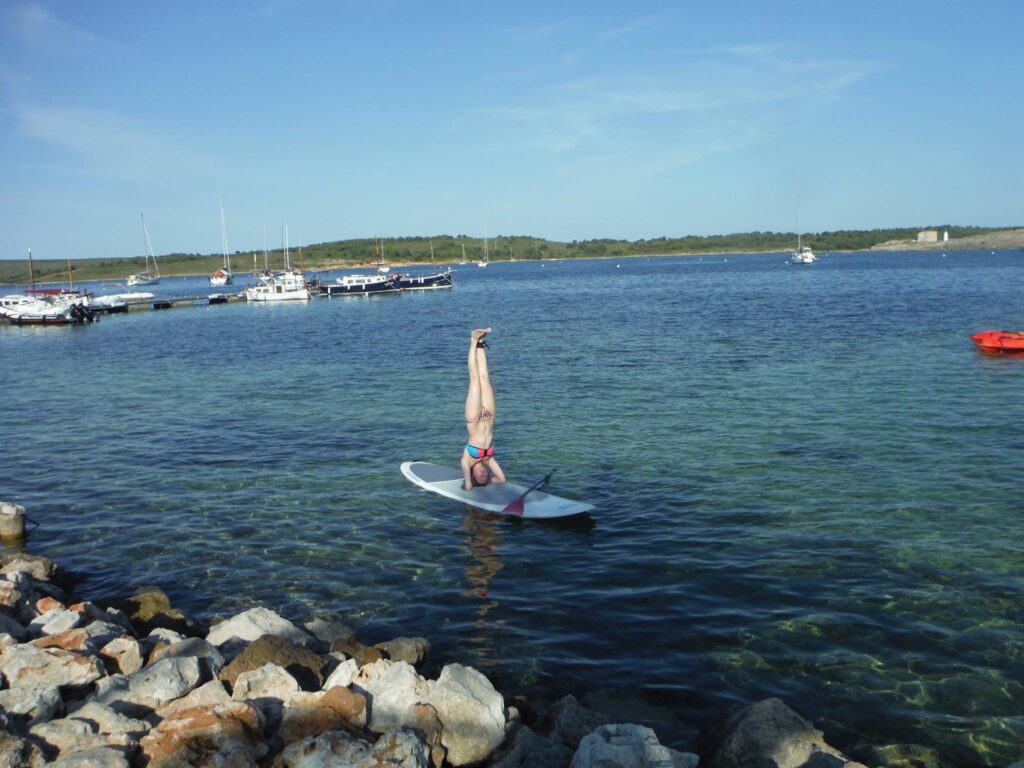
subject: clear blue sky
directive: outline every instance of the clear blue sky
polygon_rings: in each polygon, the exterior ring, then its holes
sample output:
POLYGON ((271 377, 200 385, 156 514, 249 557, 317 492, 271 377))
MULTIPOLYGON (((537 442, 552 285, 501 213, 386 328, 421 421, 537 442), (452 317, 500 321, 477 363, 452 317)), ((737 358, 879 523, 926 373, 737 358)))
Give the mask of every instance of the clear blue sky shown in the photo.
POLYGON ((286 222, 292 245, 356 237, 444 234, 530 234, 552 239, 645 238, 760 230, 796 231, 798 194, 804 232, 937 224, 1016 225, 1024 224, 1024 4, 1018 0, 975 2, 845 0, 700 2, 391 2, 256 0, 249 2, 5 2, 0 5, 0 258, 24 258, 28 246, 38 258, 130 256, 143 252, 139 213, 144 213, 156 253, 220 251, 218 196, 223 196, 231 250, 262 249, 264 220, 274 247, 286 222))

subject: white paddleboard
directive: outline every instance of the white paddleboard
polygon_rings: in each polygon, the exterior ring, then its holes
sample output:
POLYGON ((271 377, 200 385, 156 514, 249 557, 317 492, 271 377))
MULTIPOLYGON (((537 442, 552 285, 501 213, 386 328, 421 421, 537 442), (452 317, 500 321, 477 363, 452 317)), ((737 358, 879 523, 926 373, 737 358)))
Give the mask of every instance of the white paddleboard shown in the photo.
MULTIPOLYGON (((463 490, 462 470, 419 461, 401 463, 401 471, 409 480, 420 487, 446 497, 488 512, 501 513, 509 504, 528 490, 529 486, 509 482, 473 488, 469 491, 463 490)), ((517 515, 526 518, 557 518, 580 514, 593 509, 593 505, 552 495, 538 489, 531 491, 525 498, 523 515, 517 515)))

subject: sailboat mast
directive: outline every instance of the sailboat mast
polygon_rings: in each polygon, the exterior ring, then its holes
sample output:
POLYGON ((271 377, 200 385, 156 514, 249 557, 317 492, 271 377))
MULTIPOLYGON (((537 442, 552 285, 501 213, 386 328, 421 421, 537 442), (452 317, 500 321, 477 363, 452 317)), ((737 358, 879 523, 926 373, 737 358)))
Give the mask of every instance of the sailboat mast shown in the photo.
POLYGON ((434 256, 434 252, 432 244, 432 238, 429 239, 430 248, 431 260, 431 264, 434 265, 435 263, 434 256))
POLYGON ((290 262, 288 244, 288 228, 286 223, 283 227, 283 242, 284 252, 283 256, 284 260, 284 266, 285 270, 290 270, 290 262))
POLYGON ((220 208, 220 218, 223 262, 223 266, 226 272, 230 275, 230 261, 228 251, 228 243, 227 238, 225 217, 224 212, 222 198, 219 198, 220 208))
POLYGON ((28 259, 30 274, 31 291, 34 293, 35 291, 35 284, 34 271, 31 247, 28 250, 28 259))
POLYGON ((67 257, 68 274, 69 292, 73 291, 73 287, 72 268, 70 256, 69 254, 67 257))
POLYGON ((264 219, 263 224, 264 256, 264 271, 269 273, 269 260, 267 238, 267 233, 266 222, 264 219))

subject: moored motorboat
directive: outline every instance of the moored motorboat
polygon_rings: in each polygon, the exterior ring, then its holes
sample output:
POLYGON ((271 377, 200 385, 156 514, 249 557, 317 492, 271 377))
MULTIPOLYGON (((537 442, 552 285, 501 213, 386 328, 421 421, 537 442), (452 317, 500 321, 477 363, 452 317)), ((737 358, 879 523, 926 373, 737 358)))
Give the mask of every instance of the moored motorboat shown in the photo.
POLYGON ((421 275, 401 274, 398 276, 397 283, 398 288, 404 290, 416 290, 440 288, 448 288, 452 287, 452 271, 450 268, 444 271, 430 275, 421 275))
POLYGON ((395 292, 401 290, 397 284, 398 276, 395 272, 381 275, 365 274, 346 275, 338 278, 334 283, 321 283, 318 288, 318 293, 323 296, 358 295, 377 293, 395 292))
POLYGON ((993 354, 1024 353, 1024 331, 986 330, 972 335, 972 340, 982 352, 993 354))

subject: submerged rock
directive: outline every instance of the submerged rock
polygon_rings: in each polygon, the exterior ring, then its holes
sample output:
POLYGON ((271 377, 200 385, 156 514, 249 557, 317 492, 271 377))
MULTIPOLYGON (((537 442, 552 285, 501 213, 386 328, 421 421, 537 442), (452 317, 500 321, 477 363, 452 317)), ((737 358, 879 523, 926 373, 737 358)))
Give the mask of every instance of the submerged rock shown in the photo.
MULTIPOLYGON (((699 761, 697 755, 681 753, 661 745, 652 729, 634 724, 610 724, 601 726, 581 740, 580 745, 572 759, 571 768, 604 768, 609 765, 624 768, 696 768, 699 761)), ((762 763, 746 763, 747 768, 762 763)))

